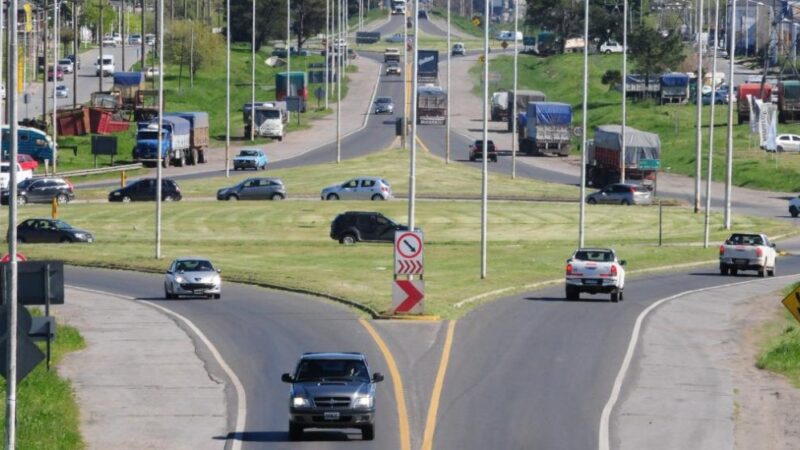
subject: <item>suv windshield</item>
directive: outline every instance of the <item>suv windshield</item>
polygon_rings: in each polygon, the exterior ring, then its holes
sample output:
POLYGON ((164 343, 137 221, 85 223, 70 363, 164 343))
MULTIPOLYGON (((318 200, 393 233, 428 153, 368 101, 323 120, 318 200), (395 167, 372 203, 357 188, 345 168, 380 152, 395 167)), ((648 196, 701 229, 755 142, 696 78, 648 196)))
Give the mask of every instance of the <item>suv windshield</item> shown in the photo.
POLYGON ((367 382, 370 380, 366 365, 363 361, 355 360, 329 359, 331 360, 307 359, 300 362, 298 366, 295 379, 297 382, 335 380, 355 380, 367 382))

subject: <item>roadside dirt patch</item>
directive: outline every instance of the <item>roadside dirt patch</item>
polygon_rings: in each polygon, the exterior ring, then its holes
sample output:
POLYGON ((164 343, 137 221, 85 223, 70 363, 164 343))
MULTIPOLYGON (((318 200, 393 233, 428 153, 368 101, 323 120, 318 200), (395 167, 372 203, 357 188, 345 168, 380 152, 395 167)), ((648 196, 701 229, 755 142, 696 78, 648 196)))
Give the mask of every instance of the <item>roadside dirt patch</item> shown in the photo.
POLYGON ((775 319, 782 311, 783 307, 778 300, 779 294, 775 293, 754 300, 734 308, 732 322, 740 331, 737 337, 739 350, 738 354, 733 360, 733 383, 736 388, 734 393, 735 449, 742 450, 750 450, 754 449, 767 450, 800 449, 800 390, 791 385, 785 378, 768 371, 758 369, 755 364, 764 323, 775 319))

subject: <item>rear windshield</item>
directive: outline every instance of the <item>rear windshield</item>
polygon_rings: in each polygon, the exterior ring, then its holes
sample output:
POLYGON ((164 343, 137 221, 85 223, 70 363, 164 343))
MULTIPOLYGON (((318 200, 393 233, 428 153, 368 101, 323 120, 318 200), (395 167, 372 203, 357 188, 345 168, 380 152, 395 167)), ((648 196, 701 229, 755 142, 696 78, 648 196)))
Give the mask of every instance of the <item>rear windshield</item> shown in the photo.
POLYGON ((574 259, 584 261, 607 262, 612 262, 614 259, 613 253, 609 251, 605 251, 599 250, 595 251, 583 250, 575 253, 574 259))
POLYGON ((347 360, 335 359, 325 360, 309 359, 300 361, 297 369, 296 380, 300 382, 306 381, 327 380, 336 379, 369 381, 369 376, 366 365, 363 361, 357 360, 347 360))
POLYGON ((733 244, 746 245, 763 245, 763 240, 760 235, 740 234, 734 234, 728 241, 733 244))

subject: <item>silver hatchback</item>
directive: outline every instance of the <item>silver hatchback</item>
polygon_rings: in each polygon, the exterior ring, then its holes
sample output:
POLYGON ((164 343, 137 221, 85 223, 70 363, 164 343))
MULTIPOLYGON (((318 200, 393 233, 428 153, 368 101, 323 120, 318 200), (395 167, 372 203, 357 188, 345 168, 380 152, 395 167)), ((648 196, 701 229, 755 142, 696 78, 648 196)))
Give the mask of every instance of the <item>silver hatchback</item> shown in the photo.
POLYGON ((321 199, 326 200, 387 200, 393 198, 392 190, 390 185, 387 180, 376 177, 357 177, 342 183, 326 187, 321 192, 321 199))
POLYGON ((652 204, 652 194, 646 187, 630 184, 617 183, 609 185, 598 191, 587 196, 586 202, 590 204, 601 204, 646 205, 652 204))

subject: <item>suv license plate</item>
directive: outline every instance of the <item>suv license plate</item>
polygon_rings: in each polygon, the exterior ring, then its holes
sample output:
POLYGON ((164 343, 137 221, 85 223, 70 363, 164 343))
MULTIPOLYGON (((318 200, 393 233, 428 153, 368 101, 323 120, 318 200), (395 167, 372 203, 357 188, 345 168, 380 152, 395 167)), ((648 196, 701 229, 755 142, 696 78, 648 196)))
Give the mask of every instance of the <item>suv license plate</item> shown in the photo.
POLYGON ((339 420, 340 416, 340 412, 324 412, 324 419, 330 421, 339 420))
POLYGON ((744 266, 748 264, 748 259, 734 259, 734 264, 736 264, 738 266, 744 266))
POLYGON ((584 284, 587 285, 596 285, 600 284, 600 280, 590 279, 586 279, 588 280, 584 280, 584 284))

